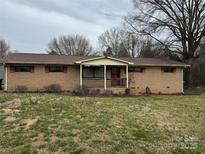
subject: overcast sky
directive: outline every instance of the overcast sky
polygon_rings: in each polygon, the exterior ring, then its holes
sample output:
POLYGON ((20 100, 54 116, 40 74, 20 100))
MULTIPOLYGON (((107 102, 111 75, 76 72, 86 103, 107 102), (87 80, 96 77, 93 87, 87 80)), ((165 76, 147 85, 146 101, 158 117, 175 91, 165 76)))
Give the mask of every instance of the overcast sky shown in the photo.
POLYGON ((131 0, 0 0, 0 37, 6 39, 10 44, 12 50, 17 50, 21 52, 45 52, 47 48, 47 45, 50 39, 56 36, 70 34, 78 34, 85 35, 91 42, 96 47, 98 36, 104 32, 105 30, 113 27, 120 26, 122 19, 127 13, 131 11, 132 7, 131 0))

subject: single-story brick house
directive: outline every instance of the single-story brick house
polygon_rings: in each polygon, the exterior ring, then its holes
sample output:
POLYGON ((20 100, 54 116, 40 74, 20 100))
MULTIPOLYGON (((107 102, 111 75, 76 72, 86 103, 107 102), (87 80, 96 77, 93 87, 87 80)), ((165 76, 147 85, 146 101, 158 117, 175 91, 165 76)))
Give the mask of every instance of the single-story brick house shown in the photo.
POLYGON ((190 66, 188 65, 167 59, 149 58, 117 58, 101 56, 102 57, 82 56, 75 56, 57 55, 41 54, 19 53, 12 53, 8 55, 3 63, 5 72, 5 91, 14 92, 18 86, 23 86, 27 87, 28 91, 43 91, 45 87, 54 84, 60 85, 62 91, 72 91, 84 87, 103 90, 111 90, 115 93, 124 93, 128 89, 133 94, 144 93, 149 92, 159 94, 170 94, 183 93, 183 69, 190 66))

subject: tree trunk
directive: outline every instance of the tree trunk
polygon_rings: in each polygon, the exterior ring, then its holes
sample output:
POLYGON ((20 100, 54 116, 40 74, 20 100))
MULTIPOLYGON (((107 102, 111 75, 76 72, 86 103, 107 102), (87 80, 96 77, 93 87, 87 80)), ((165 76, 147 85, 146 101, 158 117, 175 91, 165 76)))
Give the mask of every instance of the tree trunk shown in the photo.
POLYGON ((187 85, 187 86, 191 88, 192 86, 193 88, 193 60, 195 59, 192 58, 186 61, 186 63, 190 65, 189 69, 188 67, 186 73, 186 79, 185 77, 187 85))

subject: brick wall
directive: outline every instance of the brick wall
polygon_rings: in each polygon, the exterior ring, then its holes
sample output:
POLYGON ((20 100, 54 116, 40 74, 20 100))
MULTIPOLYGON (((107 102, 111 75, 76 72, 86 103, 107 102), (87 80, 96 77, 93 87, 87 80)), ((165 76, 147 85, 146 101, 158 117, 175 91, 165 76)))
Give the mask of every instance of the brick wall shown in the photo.
POLYGON ((59 84, 61 87, 63 91, 71 91, 78 87, 79 87, 79 81, 80 83, 79 74, 79 66, 68 66, 67 72, 66 73, 62 72, 59 73, 53 72, 46 73, 44 65, 35 65, 33 73, 27 72, 11 72, 10 70, 10 66, 6 67, 8 68, 8 73, 7 78, 8 82, 7 87, 8 91, 15 91, 16 87, 19 86, 25 86, 27 87, 29 91, 42 91, 46 85, 47 86, 48 86, 52 84, 59 84))
POLYGON ((149 88, 152 94, 153 93, 160 94, 158 93, 170 94, 183 93, 183 69, 181 68, 177 68, 175 73, 165 73, 161 71, 161 67, 147 67, 146 69, 145 67, 145 72, 141 73, 129 73, 129 80, 131 91, 133 94, 138 93, 145 93, 146 91, 146 87, 150 87, 149 88))

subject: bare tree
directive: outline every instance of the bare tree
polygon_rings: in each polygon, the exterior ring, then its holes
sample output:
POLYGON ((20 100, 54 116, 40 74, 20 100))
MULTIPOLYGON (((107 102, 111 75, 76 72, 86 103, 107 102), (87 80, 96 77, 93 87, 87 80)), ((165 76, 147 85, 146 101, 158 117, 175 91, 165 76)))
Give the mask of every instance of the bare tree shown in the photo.
POLYGON ((100 35, 98 39, 101 50, 104 52, 104 55, 115 56, 116 56, 116 57, 120 55, 120 48, 122 47, 121 43, 122 45, 122 40, 124 36, 121 36, 124 34, 117 28, 113 28, 109 30, 106 30, 101 36, 100 35))
POLYGON ((139 57, 151 58, 158 57, 168 57, 168 55, 167 55, 165 50, 163 46, 157 42, 152 39, 153 38, 146 37, 142 43, 141 48, 139 50, 138 58, 139 57))
POLYGON ((117 28, 113 28, 113 29, 108 30, 99 37, 99 43, 104 55, 108 56, 123 57, 156 57, 165 56, 164 47, 155 41, 150 37, 145 37, 137 35, 125 30, 117 28))
POLYGON ((104 55, 108 55, 118 57, 136 57, 138 54, 138 50, 139 44, 140 42, 135 34, 131 33, 119 28, 113 28, 109 30, 107 30, 98 38, 100 47, 104 54, 104 55))
POLYGON ((10 47, 9 43, 4 40, 5 39, 0 39, 0 57, 1 59, 5 57, 8 52, 9 51, 10 47))
MULTIPOLYGON (((175 54, 181 58, 185 62, 192 65, 193 61, 197 56, 197 48, 198 48, 202 38, 205 34, 205 0, 133 0, 133 3, 136 9, 134 13, 126 18, 125 19, 127 23, 133 32, 144 35, 148 35, 162 44, 168 50, 170 54, 175 54)), ((192 86, 192 70, 191 72, 192 66, 189 72, 189 85, 192 86)))
POLYGON ((48 47, 48 53, 52 54, 69 55, 81 55, 87 56, 92 54, 93 48, 90 44, 89 40, 83 36, 77 35, 68 35, 66 36, 61 36, 57 38, 54 38, 49 42, 48 47))

